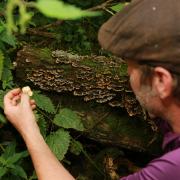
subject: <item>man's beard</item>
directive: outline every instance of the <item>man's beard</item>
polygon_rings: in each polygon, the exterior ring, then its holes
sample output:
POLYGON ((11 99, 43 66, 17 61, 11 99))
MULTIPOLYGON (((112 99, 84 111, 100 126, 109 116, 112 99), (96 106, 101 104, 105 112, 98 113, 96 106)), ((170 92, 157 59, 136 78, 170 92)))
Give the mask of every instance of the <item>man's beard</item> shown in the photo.
POLYGON ((151 87, 147 85, 141 85, 140 89, 139 91, 135 93, 136 97, 136 98, 139 102, 143 109, 147 110, 147 111, 150 117, 153 118, 159 117, 159 112, 157 108, 156 108, 152 102, 152 99, 156 97, 157 95, 158 94, 154 91, 153 91, 151 87))

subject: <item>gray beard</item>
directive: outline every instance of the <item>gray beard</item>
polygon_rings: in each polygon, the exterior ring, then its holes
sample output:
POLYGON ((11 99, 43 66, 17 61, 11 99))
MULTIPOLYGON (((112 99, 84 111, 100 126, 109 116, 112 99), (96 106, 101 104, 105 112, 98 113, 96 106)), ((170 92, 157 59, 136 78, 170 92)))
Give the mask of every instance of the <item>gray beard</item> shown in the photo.
POLYGON ((158 116, 159 118, 159 115, 158 110, 154 107, 152 103, 151 104, 152 98, 153 98, 157 96, 157 93, 153 91, 151 87, 147 85, 142 85, 139 92, 136 93, 136 98, 139 102, 143 109, 144 107, 145 111, 146 109, 148 113, 151 118, 156 118, 158 116))

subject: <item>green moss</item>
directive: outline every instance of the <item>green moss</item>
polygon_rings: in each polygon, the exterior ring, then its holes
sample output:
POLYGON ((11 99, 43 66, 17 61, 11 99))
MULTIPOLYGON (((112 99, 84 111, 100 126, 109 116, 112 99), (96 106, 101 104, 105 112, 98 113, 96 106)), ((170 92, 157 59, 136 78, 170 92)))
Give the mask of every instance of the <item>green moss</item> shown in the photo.
POLYGON ((63 75, 63 76, 67 76, 72 74, 73 70, 72 71, 72 66, 69 64, 62 64, 58 65, 59 70, 60 69, 63 69, 64 70, 63 75))
POLYGON ((48 62, 49 63, 53 63, 53 59, 51 53, 52 55, 52 51, 48 48, 42 48, 44 49, 40 49, 39 53, 38 51, 38 56, 39 56, 41 61, 48 62))
POLYGON ((92 61, 94 60, 88 59, 83 60, 85 61, 81 61, 81 65, 83 65, 94 68, 98 67, 99 63, 97 62, 92 61))
POLYGON ((118 74, 121 76, 127 76, 127 64, 121 64, 118 69, 118 74))

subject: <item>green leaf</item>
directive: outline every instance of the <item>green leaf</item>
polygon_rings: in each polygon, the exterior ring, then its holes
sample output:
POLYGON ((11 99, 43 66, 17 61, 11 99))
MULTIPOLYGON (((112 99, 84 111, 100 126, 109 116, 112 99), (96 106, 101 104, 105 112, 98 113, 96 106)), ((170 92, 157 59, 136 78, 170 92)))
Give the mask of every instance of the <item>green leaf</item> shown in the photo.
POLYGON ((47 128, 47 124, 46 120, 45 120, 43 115, 39 114, 36 114, 36 118, 38 122, 38 125, 40 129, 40 131, 44 138, 46 137, 47 128))
POLYGON ((16 142, 14 141, 10 143, 9 143, 5 149, 4 154, 3 152, 2 156, 4 159, 8 159, 8 157, 13 156, 14 153, 15 155, 16 142))
POLYGON ((0 177, 3 177, 7 172, 8 171, 6 167, 0 167, 0 177))
POLYGON ((4 62, 4 66, 2 76, 3 85, 3 89, 10 88, 8 89, 12 89, 13 82, 13 78, 11 70, 12 68, 12 63, 10 59, 11 58, 6 57, 4 62))
POLYGON ((27 179, 27 175, 23 168, 21 166, 17 165, 16 164, 13 168, 13 169, 10 170, 11 173, 17 176, 21 177, 25 179, 27 179))
POLYGON ((5 166, 6 166, 7 162, 6 161, 3 157, 0 157, 0 165, 5 166))
POLYGON ((0 49, 0 81, 2 78, 3 67, 4 61, 4 56, 2 51, 0 49))
POLYGON ((118 3, 118 4, 111 7, 111 8, 113 11, 118 12, 122 10, 128 3, 118 3))
POLYGON ((28 152, 26 151, 19 153, 15 153, 14 155, 9 157, 7 160, 7 164, 13 164, 20 160, 21 159, 28 156, 28 152))
POLYGON ((73 111, 69 109, 65 108, 60 110, 59 114, 56 115, 53 121, 53 123, 57 125, 58 126, 65 128, 71 128, 81 131, 85 130, 84 129, 84 127, 81 121, 81 117, 77 115, 74 111, 73 111))
POLYGON ((55 108, 52 102, 49 97, 46 96, 41 94, 37 91, 34 91, 33 98, 36 102, 37 106, 41 109, 49 113, 50 113, 54 114, 55 112, 55 108))
POLYGON ((4 26, 0 24, 0 33, 2 33, 5 29, 5 27, 4 26))
POLYGON ((0 114, 0 123, 6 123, 7 121, 4 115, 0 114))
POLYGON ((55 0, 38 0, 36 4, 37 9, 42 13, 47 16, 52 18, 65 19, 63 20, 72 19, 70 20, 75 19, 87 16, 96 16, 100 14, 96 12, 92 12, 84 11, 74 6, 66 4, 61 1, 55 0))
POLYGON ((65 154, 67 153, 70 142, 70 137, 69 132, 62 130, 64 129, 60 129, 57 131, 52 133, 48 136, 46 140, 47 140, 47 144, 48 144, 52 151, 60 161, 61 160, 63 159, 65 154))
POLYGON ((70 152, 78 156, 81 152, 82 152, 83 148, 82 144, 78 141, 73 140, 72 142, 71 140, 70 152))
POLYGON ((15 36, 14 36, 11 34, 7 33, 7 31, 3 31, 0 36, 0 40, 15 48, 16 46, 16 40, 15 36))
POLYGON ((0 40, 0 49, 2 50, 6 50, 6 48, 3 42, 0 40))
POLYGON ((3 105, 4 107, 3 103, 4 105, 4 97, 6 93, 5 91, 0 90, 0 106, 3 110, 3 105))

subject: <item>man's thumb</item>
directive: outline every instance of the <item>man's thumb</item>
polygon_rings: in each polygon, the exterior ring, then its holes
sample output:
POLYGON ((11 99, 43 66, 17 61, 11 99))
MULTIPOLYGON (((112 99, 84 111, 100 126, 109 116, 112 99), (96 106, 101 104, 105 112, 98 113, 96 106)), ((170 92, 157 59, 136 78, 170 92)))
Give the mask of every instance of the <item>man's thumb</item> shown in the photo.
POLYGON ((22 93, 21 96, 21 104, 24 106, 30 106, 29 100, 30 98, 28 94, 26 93, 22 93))

